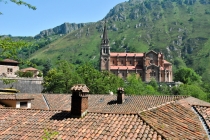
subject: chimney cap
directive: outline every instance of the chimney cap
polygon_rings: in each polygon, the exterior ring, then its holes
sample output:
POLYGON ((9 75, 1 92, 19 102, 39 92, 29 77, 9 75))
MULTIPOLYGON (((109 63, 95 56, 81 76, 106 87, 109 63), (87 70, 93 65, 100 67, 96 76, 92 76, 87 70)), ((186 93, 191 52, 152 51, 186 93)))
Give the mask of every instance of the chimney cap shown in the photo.
POLYGON ((124 88, 123 87, 119 87, 118 90, 119 91, 124 91, 124 88))
POLYGON ((89 88, 84 84, 78 84, 74 85, 71 89, 71 91, 78 91, 87 92, 85 93, 89 92, 89 88))

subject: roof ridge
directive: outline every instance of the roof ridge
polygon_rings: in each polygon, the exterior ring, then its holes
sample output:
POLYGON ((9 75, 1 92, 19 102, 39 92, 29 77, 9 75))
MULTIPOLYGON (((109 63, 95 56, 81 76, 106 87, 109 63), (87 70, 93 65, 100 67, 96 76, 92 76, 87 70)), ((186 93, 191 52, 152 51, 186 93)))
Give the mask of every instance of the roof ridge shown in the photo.
POLYGON ((164 103, 150 108, 143 110, 138 113, 141 113, 147 111, 153 110, 161 107, 167 105, 175 103, 177 101, 171 101, 164 103))

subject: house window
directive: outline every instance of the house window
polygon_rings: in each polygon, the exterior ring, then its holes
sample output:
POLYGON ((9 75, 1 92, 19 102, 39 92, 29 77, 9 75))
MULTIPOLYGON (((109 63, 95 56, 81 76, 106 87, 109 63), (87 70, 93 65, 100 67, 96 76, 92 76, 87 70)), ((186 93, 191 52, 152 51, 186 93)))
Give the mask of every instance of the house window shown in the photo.
POLYGON ((121 64, 123 64, 123 60, 121 60, 121 64))
POLYGON ((161 72, 161 76, 162 78, 162 74, 161 72))
POLYGON ((150 60, 150 64, 153 64, 153 60, 150 60))
POLYGON ((7 68, 7 72, 9 73, 14 71, 13 70, 12 68, 7 68))
POLYGON ((130 59, 130 64, 132 64, 132 61, 130 59))
POLYGON ((23 107, 27 107, 27 102, 20 102, 20 108, 23 107))
POLYGON ((114 61, 113 59, 113 63, 114 65, 114 61))
POLYGON ((151 72, 150 73, 151 78, 152 76, 156 76, 156 75, 155 71, 153 71, 151 72))
POLYGON ((139 60, 137 65, 141 65, 142 61, 139 60))

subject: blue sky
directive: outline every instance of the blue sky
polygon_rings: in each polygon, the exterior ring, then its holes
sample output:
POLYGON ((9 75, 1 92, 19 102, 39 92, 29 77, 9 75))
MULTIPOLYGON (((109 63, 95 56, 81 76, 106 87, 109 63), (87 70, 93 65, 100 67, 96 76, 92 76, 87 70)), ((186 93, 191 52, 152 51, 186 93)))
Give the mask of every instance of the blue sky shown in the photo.
POLYGON ((31 10, 24 6, 19 6, 13 3, 9 2, 6 5, 4 2, 0 2, 0 12, 4 13, 0 16, 0 35, 7 35, 9 34, 13 36, 34 36, 43 30, 55 27, 65 22, 76 23, 96 22, 104 18, 107 13, 116 5, 127 0, 58 0, 22 0, 32 5, 36 6, 37 10, 31 10))

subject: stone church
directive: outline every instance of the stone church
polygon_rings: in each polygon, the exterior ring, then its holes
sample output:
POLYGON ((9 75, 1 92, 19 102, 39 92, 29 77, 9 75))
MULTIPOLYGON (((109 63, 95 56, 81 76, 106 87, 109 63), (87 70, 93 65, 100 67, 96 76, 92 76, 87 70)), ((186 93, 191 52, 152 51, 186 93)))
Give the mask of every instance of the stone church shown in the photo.
POLYGON ((136 75, 141 77, 143 82, 144 81, 148 82, 152 79, 154 79, 158 82, 173 82, 172 64, 164 59, 164 55, 160 52, 158 53, 152 50, 146 53, 126 53, 110 52, 110 48, 109 41, 107 34, 106 23, 104 27, 103 37, 101 42, 100 61, 100 69, 101 71, 106 70, 110 71, 116 75, 124 79, 128 76, 133 73, 136 73, 136 75))

